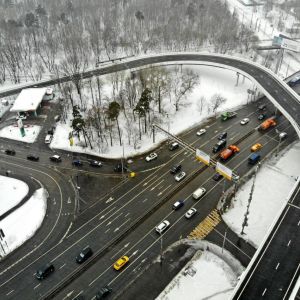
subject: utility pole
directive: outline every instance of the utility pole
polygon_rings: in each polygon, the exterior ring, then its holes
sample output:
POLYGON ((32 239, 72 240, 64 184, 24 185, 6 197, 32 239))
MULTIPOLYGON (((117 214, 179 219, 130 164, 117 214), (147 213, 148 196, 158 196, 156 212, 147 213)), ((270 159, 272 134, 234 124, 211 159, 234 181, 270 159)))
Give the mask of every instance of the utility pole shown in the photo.
POLYGON ((242 226, 241 235, 245 234, 244 229, 247 225, 248 227, 248 220, 249 210, 253 195, 255 184, 256 177, 258 170, 260 166, 260 163, 258 163, 258 165, 256 167, 253 179, 253 181, 250 192, 248 200, 247 208, 245 213, 244 216, 244 220, 242 224, 242 226))

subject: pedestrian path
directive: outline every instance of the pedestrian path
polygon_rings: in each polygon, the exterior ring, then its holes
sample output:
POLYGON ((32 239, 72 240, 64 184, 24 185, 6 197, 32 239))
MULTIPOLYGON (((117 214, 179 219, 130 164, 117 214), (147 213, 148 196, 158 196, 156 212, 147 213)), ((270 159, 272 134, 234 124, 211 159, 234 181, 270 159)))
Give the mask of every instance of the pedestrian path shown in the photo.
POLYGON ((221 217, 217 209, 215 209, 210 212, 210 213, 192 232, 188 235, 188 239, 203 239, 220 223, 221 219, 221 217))

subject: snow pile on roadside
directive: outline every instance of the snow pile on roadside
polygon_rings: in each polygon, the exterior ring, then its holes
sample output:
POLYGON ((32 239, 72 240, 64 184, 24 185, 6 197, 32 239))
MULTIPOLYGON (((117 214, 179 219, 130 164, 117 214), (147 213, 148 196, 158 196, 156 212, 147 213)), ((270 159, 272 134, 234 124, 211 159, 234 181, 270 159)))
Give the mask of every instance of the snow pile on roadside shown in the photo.
POLYGON ((228 299, 236 283, 236 276, 228 265, 220 258, 214 254, 208 251, 202 252, 198 250, 193 258, 183 270, 187 269, 191 272, 197 272, 192 276, 188 274, 184 276, 184 271, 180 272, 156 299, 161 300, 166 299, 170 299, 174 300, 185 299, 193 300, 204 299, 208 297, 211 299, 228 299))
POLYGON ((28 193, 29 189, 28 185, 24 182, 17 179, 12 178, 3 176, 0 176, 0 192, 1 190, 0 197, 0 215, 2 215, 10 209, 18 204, 28 193))
POLYGON ((21 136, 20 129, 16 126, 14 126, 10 125, 0 130, 0 137, 16 140, 21 141, 27 143, 34 143, 41 129, 41 127, 36 125, 31 125, 27 127, 24 127, 25 131, 25 136, 23 137, 21 136))
MULTIPOLYGON (((286 198, 294 184, 296 178, 299 174, 300 166, 300 143, 298 142, 282 153, 279 158, 273 157, 263 165, 259 171, 258 171, 248 217, 248 225, 244 230, 243 239, 247 240, 256 247, 258 247, 268 230, 279 210, 286 201, 286 198)), ((224 220, 233 231, 240 235, 248 201, 249 195, 253 180, 249 180, 238 192, 236 198, 231 209, 222 216, 224 220)))
POLYGON ((4 256, 11 252, 21 245, 27 240, 31 238, 35 233, 42 223, 46 213, 48 192, 43 188, 39 188, 41 189, 36 190, 32 197, 23 205, 0 222, 0 228, 4 231, 5 237, 2 242, 5 252, 4 254, 2 249, 0 249, 1 256, 4 256))

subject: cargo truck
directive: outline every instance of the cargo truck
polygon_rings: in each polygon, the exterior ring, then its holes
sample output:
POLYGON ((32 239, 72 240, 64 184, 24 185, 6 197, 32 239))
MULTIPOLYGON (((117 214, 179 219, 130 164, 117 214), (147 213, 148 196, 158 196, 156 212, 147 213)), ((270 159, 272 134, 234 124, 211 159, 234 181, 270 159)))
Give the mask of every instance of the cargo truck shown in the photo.
POLYGON ((237 146, 233 145, 230 145, 227 149, 223 150, 220 154, 220 158, 224 161, 228 159, 235 154, 235 153, 240 151, 240 150, 237 146))
POLYGON ((237 113, 235 112, 225 112, 221 114, 221 120, 224 121, 225 121, 232 118, 237 116, 237 113))
POLYGON ((263 130, 262 131, 266 130, 271 127, 273 127, 277 125, 276 121, 272 118, 269 118, 262 123, 261 124, 259 128, 259 130, 263 130))

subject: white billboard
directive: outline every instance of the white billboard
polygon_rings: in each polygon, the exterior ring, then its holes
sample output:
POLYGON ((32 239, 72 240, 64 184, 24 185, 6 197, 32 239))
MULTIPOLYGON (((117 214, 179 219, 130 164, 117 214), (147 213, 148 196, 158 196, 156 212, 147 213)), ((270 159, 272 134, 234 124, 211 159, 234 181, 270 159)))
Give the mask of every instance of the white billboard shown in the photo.
POLYGON ((233 174, 232 170, 228 168, 224 165, 218 162, 217 161, 216 167, 216 171, 225 177, 226 179, 231 180, 232 180, 232 176, 233 174))
POLYGON ((290 50, 296 52, 300 52, 300 45, 297 41, 293 40, 280 36, 274 36, 273 40, 272 45, 276 46, 280 46, 281 48, 290 50))
POLYGON ((204 152, 199 149, 196 149, 196 159, 199 160, 205 164, 208 165, 210 164, 210 156, 204 152))

